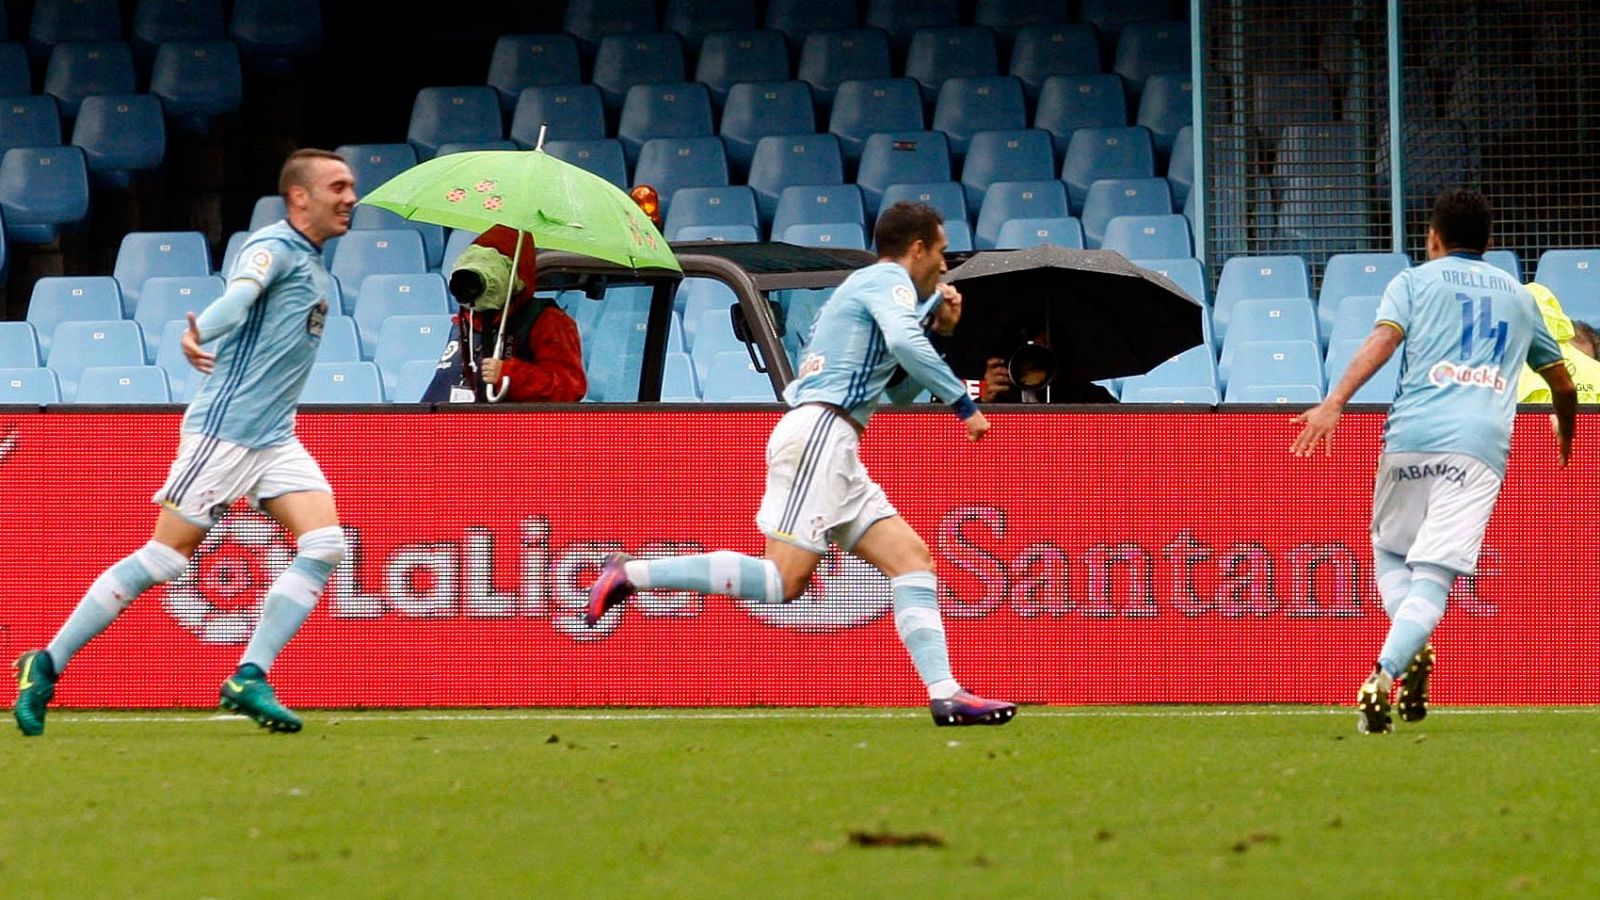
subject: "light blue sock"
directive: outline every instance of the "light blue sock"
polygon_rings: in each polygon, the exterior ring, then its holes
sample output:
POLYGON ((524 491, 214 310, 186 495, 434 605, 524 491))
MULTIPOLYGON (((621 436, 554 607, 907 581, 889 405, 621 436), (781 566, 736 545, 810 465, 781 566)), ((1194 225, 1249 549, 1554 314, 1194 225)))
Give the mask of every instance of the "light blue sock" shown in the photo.
POLYGON ((1376 584, 1386 616, 1392 621, 1401 605, 1410 593, 1412 581, 1412 572, 1404 557, 1374 546, 1374 564, 1376 584))
POLYGON ((113 565, 97 578, 46 648, 59 675, 73 656, 94 637, 106 629, 118 615, 140 595, 154 585, 170 581, 180 576, 186 567, 188 559, 173 548, 151 540, 138 550, 113 565))
POLYGON ((783 600, 782 580, 777 567, 772 560, 752 557, 731 551, 716 551, 711 553, 631 561, 626 564, 627 577, 637 589, 687 590, 731 596, 756 602, 775 603, 783 600))
POLYGON ((937 597, 937 578, 933 572, 923 571, 899 576, 891 580, 896 629, 932 699, 946 699, 959 691, 960 687, 953 677, 937 597))
POLYGON ((332 572, 344 555, 345 545, 342 530, 336 525, 303 533, 298 542, 299 552, 289 567, 273 582, 263 603, 261 616, 238 665, 254 664, 266 673, 283 648, 300 628, 315 606, 332 572))
POLYGON ((1396 611, 1378 660, 1381 667, 1392 677, 1400 676, 1423 646, 1445 613, 1449 593, 1456 576, 1454 572, 1431 564, 1417 564, 1412 567, 1413 574, 1410 593, 1396 611))

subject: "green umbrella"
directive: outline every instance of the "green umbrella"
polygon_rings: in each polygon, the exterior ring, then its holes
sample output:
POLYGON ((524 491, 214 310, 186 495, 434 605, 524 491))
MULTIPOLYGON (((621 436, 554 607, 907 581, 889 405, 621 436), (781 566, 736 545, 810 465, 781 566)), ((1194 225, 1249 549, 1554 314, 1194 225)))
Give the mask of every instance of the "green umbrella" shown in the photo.
POLYGON ((604 179, 537 149, 526 151, 482 151, 458 153, 435 158, 408 169, 371 191, 360 202, 395 212, 407 219, 481 232, 497 224, 532 233, 538 247, 572 252, 635 268, 662 268, 681 272, 681 267, 657 228, 626 193, 604 179))

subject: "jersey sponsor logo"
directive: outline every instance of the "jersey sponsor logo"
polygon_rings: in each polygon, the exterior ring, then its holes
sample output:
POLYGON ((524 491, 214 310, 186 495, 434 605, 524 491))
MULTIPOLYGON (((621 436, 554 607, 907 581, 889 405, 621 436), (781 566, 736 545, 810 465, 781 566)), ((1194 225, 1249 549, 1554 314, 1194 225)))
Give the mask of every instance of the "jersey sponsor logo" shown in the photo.
POLYGON ((915 293, 911 288, 904 285, 897 285, 892 288, 891 295, 892 299, 897 303, 908 308, 915 308, 916 304, 916 298, 915 293))
POLYGON ((311 335, 319 338, 323 335, 328 309, 328 305, 325 298, 320 300, 310 308, 307 320, 307 332, 311 335))
POLYGON ((273 263, 274 258, 270 250, 260 249, 251 253, 246 260, 241 272, 243 276, 252 278, 266 285, 273 263))
POLYGON ((1505 392, 1507 383, 1497 366, 1483 365, 1474 367, 1457 365, 1449 362, 1440 362, 1429 371, 1429 380, 1435 387, 1445 387, 1451 384, 1492 389, 1497 395, 1505 392))
POLYGON ((819 373, 825 365, 825 357, 819 354, 809 354, 802 362, 796 373, 795 380, 800 380, 819 373))
POLYGON ((1396 481, 1405 481, 1434 478, 1457 484, 1464 484, 1468 469, 1462 466, 1444 463, 1429 464, 1398 467, 1393 470, 1396 481))

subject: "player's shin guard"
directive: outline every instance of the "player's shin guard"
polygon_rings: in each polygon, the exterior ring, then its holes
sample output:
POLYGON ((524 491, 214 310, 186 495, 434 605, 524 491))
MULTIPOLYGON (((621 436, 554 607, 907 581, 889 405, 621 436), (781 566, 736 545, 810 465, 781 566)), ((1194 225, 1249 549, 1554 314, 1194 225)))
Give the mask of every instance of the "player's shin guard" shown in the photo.
POLYGON ((1448 596, 1456 576, 1454 572, 1429 564, 1418 564, 1413 567, 1413 576, 1410 594, 1396 611, 1378 661, 1383 670, 1391 677, 1398 677, 1404 673, 1442 618, 1446 610, 1448 596))
POLYGON ((917 671, 927 688, 931 699, 944 699, 954 696, 961 688, 952 675, 944 629, 937 601, 937 578, 933 572, 924 571, 902 575, 891 580, 896 627, 917 671))
POLYGON ((333 571, 344 556, 346 545, 340 526, 329 526, 301 534, 298 542, 299 552, 287 570, 273 582, 264 601, 259 621, 239 665, 253 664, 266 673, 282 649, 298 630, 315 606, 333 571))
POLYGON ((777 566, 772 560, 752 557, 732 551, 716 551, 710 553, 645 560, 639 559, 630 560, 626 565, 627 580, 638 590, 658 589, 686 590, 725 595, 756 602, 775 603, 784 600, 782 582, 777 566))
POLYGON ((117 616, 140 595, 154 585, 171 581, 181 576, 187 565, 187 558, 171 547, 152 540, 102 573, 92 584, 73 612, 46 648, 59 675, 69 661, 88 641, 108 627, 117 616))

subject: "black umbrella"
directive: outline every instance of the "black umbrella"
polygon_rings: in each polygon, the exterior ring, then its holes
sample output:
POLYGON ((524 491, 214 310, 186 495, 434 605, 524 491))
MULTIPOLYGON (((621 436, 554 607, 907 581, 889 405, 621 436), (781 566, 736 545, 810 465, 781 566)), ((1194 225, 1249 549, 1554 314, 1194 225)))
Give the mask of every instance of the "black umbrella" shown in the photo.
POLYGON ((963 378, 982 379, 988 358, 1009 358, 1015 350, 1037 336, 1046 334, 1059 366, 1055 381, 1077 383, 1141 374, 1203 340, 1203 305, 1165 276, 1136 266, 1114 251, 1068 249, 1053 245, 1039 245, 1028 249, 978 252, 945 276, 963 295, 963 314, 945 356, 956 373, 963 378))

